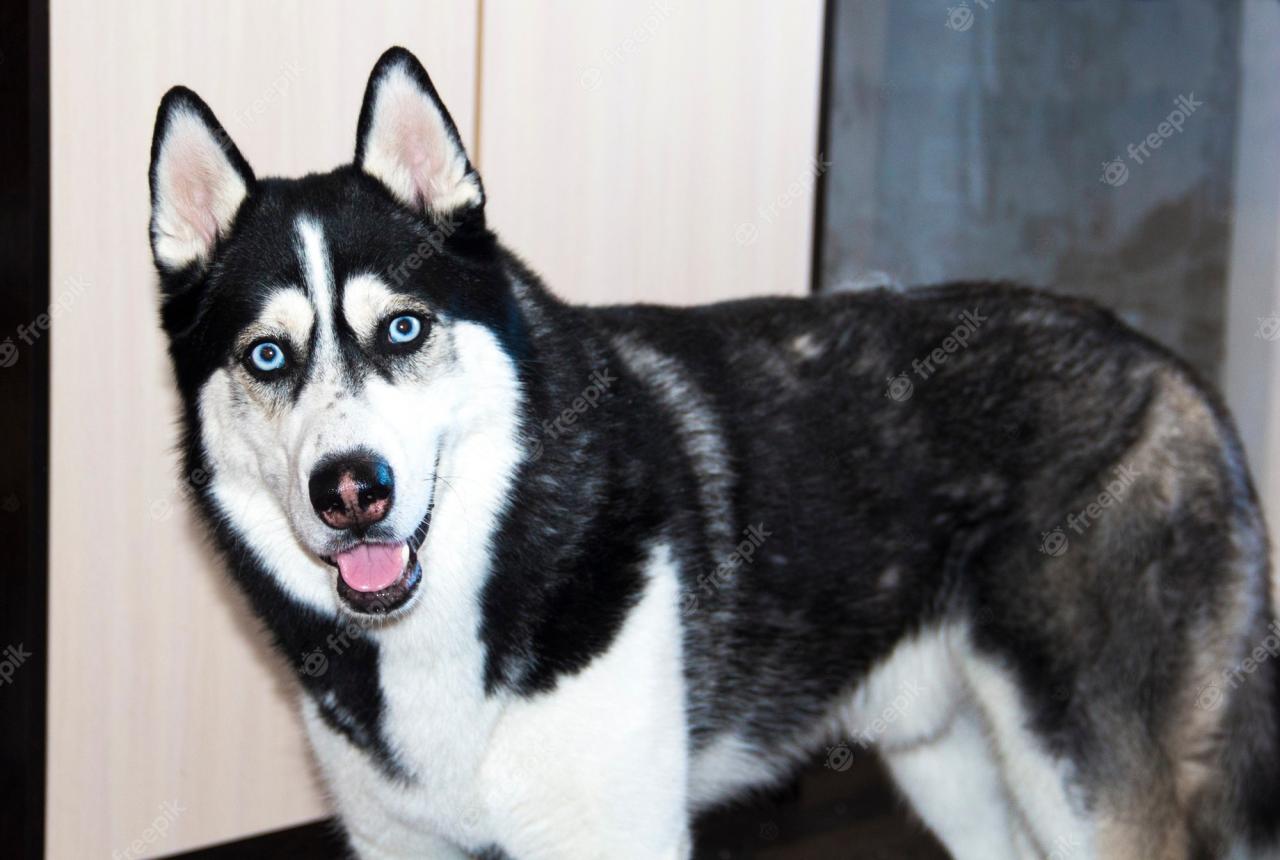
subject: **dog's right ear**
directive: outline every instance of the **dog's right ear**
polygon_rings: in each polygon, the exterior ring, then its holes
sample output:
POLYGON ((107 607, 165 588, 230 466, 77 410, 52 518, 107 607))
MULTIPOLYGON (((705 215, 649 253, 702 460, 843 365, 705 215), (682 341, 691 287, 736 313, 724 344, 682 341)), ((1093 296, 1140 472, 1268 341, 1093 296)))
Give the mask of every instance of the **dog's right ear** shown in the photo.
POLYGON ((211 111, 195 93, 183 87, 175 87, 165 94, 158 111, 151 150, 150 181, 152 207, 150 229, 154 261, 163 273, 177 273, 194 264, 202 267, 208 262, 218 241, 226 236, 242 203, 253 189, 254 174, 211 111))

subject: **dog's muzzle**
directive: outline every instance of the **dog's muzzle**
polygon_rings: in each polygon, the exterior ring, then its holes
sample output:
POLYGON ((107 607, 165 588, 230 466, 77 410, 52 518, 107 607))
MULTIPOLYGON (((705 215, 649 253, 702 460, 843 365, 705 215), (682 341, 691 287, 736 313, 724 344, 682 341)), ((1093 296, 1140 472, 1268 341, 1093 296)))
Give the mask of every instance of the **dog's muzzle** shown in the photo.
POLYGON ((308 488, 312 506, 321 521, 350 540, 346 547, 323 559, 338 569, 337 593, 344 604, 354 612, 372 615, 385 615, 405 605, 421 582, 422 573, 417 554, 429 523, 430 511, 413 535, 404 540, 388 540, 377 525, 388 517, 395 500, 395 482, 393 470, 385 460, 367 451, 355 451, 325 459, 318 464, 310 476, 308 488))

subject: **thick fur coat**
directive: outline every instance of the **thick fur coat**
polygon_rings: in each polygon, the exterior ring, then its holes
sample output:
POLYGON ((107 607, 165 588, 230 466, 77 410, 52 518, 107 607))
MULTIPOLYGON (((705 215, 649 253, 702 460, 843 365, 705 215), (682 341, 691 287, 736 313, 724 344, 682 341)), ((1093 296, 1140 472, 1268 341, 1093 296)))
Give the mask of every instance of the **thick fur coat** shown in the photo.
POLYGON ((957 859, 1274 857, 1280 809, 1280 644, 1263 522, 1237 437, 1218 399, 1177 359, 1090 304, 990 283, 697 306, 574 307, 559 300, 484 226, 484 188, 424 70, 407 51, 389 50, 370 76, 352 165, 295 180, 258 179, 199 97, 176 88, 161 103, 152 153, 152 239, 183 417, 192 492, 234 576, 282 653, 297 666, 304 720, 341 821, 359 857, 688 858, 697 813, 789 777, 798 765, 854 742, 878 748, 906 798, 957 859))

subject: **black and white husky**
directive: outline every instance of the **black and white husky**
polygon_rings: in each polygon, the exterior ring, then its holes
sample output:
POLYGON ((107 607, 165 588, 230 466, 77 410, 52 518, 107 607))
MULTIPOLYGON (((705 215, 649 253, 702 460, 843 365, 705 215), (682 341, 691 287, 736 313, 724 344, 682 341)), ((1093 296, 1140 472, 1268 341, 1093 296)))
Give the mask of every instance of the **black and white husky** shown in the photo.
MULTIPOLYGON (((350 843, 361 858, 689 858, 691 819, 704 809, 788 778, 799 764, 855 743, 875 745, 910 804, 957 858, 1249 858, 1274 855, 1280 816, 1280 638, 1264 526, 1234 430, 1219 403, 1181 362, 1091 305, 992 284, 735 302, 695 308, 570 306, 558 300, 485 227, 483 186, 424 70, 405 50, 388 51, 368 81, 352 165, 294 180, 258 179, 199 97, 177 87, 160 104, 151 158, 151 242, 162 285, 162 316, 184 405, 186 464, 195 497, 232 571, 282 652, 297 665, 305 724, 350 843)), ((548 217, 573 218, 548 199, 548 217)))

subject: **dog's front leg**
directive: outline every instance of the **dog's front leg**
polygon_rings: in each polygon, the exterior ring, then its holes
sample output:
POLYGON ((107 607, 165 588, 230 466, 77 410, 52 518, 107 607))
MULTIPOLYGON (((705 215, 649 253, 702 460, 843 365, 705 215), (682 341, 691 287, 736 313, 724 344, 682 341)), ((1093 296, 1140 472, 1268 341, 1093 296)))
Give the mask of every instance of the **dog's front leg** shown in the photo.
POLYGON ((516 860, 685 860, 691 855, 688 833, 688 728, 686 723, 679 590, 668 550, 658 548, 649 566, 645 592, 606 651, 578 673, 560 678, 552 691, 510 698, 490 737, 478 782, 494 841, 516 860))

